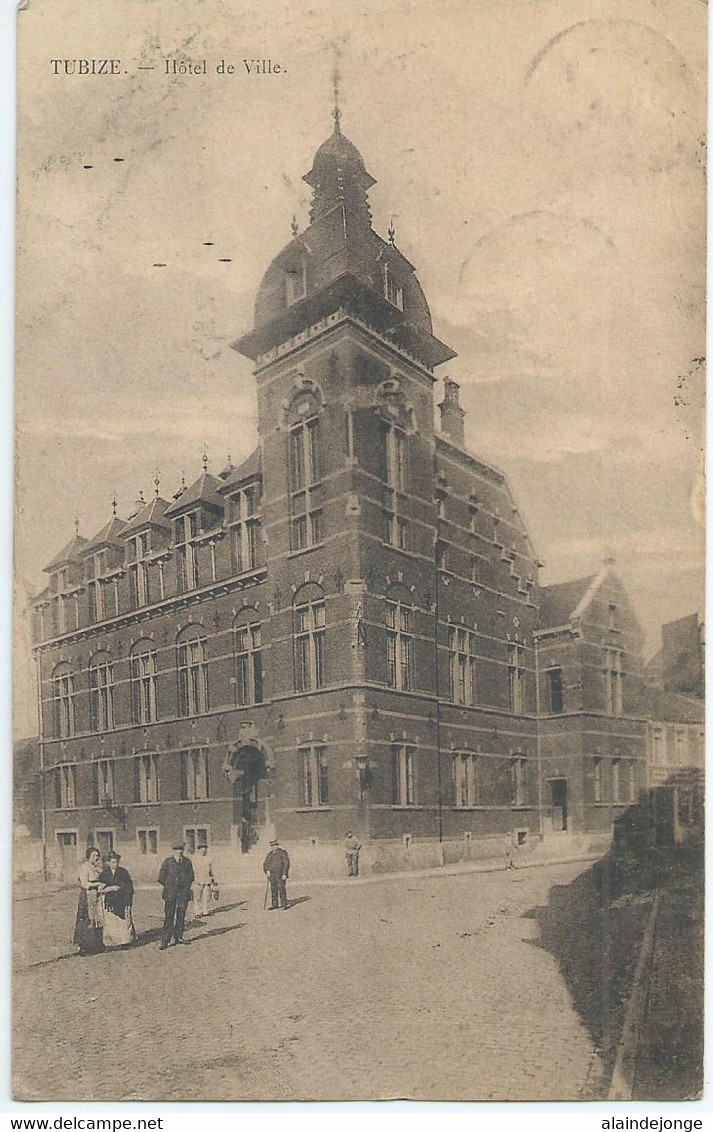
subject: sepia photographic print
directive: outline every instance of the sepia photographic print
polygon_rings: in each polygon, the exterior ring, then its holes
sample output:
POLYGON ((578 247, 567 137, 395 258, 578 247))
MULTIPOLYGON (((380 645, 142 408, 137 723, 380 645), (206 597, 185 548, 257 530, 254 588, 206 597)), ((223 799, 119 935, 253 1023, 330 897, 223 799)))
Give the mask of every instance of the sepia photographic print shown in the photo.
POLYGON ((19 10, 12 1028, 13 1097, 19 1101, 676 1101, 700 1099, 703 1085, 704 467, 706 6, 696 0, 316 0, 308 7, 280 0, 30 0, 19 10))

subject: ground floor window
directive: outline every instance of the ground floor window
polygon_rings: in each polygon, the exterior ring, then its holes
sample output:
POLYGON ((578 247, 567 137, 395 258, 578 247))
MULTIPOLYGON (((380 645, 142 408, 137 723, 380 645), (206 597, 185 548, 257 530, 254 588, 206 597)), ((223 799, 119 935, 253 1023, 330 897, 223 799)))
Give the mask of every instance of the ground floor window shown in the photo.
POLYGON ((394 744, 391 749, 392 805, 411 805, 415 803, 415 748, 404 744, 394 744))
POLYGON ((186 800, 194 800, 207 799, 209 795, 209 776, 208 753, 206 749, 194 749, 181 752, 181 799, 186 800))
POLYGON ((527 759, 520 755, 516 755, 512 760, 511 768, 512 782, 512 793, 513 805, 520 806, 526 805, 527 799, 526 769, 527 765, 527 759))
POLYGON ((210 846, 209 827, 184 827, 184 838, 187 850, 191 853, 195 853, 198 845, 204 844, 210 846))
POLYGON ((65 764, 57 767, 55 783, 56 785, 56 809, 68 809, 75 808, 77 804, 76 789, 76 765, 65 764))
POLYGON ((477 756, 471 753, 458 753, 453 756, 454 798, 456 806, 463 807, 476 805, 477 791, 476 760, 477 756))
POLYGON ((114 830, 95 830, 94 841, 95 846, 101 854, 102 858, 106 858, 111 851, 115 848, 114 839, 114 830))
POLYGON ((159 801, 159 778, 158 755, 154 754, 147 754, 134 757, 134 770, 135 802, 140 803, 150 803, 159 801))
POLYGON ((302 805, 309 806, 327 805, 329 801, 328 770, 325 746, 310 746, 300 748, 299 753, 302 793, 302 805))
POLYGON ((159 831, 155 828, 143 828, 136 831, 138 846, 140 855, 158 856, 159 831))

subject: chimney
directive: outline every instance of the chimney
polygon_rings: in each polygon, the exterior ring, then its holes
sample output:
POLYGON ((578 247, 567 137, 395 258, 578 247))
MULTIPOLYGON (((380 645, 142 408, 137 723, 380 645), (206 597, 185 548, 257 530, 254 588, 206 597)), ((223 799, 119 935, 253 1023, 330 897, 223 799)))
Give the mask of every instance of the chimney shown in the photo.
POLYGON ((460 447, 464 447, 464 422, 465 412, 460 405, 459 400, 460 385, 446 376, 444 380, 444 399, 439 405, 441 421, 441 431, 460 447))

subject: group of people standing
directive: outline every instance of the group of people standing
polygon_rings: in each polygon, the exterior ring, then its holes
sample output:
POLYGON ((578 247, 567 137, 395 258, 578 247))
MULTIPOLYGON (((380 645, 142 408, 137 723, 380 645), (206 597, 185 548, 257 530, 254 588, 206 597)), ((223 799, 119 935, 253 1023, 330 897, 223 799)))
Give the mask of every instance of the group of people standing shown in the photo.
POLYGON ((129 872, 119 864, 121 859, 119 852, 111 851, 103 865, 100 852, 94 847, 89 847, 79 871, 80 891, 74 933, 74 943, 79 949, 80 955, 91 954, 108 948, 130 946, 137 938, 132 915, 134 888, 129 872))
MULTIPOLYGON (((99 849, 89 846, 78 875, 80 889, 73 941, 81 955, 93 954, 107 949, 128 947, 138 939, 133 920, 134 885, 128 871, 120 865, 121 855, 112 849, 103 865, 99 849)), ((218 898, 219 890, 206 844, 199 844, 193 861, 184 856, 186 844, 177 841, 173 847, 173 855, 162 862, 158 877, 164 901, 164 921, 159 948, 164 951, 171 943, 183 943, 187 906, 192 898, 194 885, 201 916, 206 917, 210 914, 212 900, 218 898)))
MULTIPOLYGON (((80 955, 92 954, 110 948, 128 947, 138 939, 133 920, 134 885, 128 871, 120 865, 121 855, 112 849, 102 866, 100 850, 90 845, 79 871, 80 889, 74 936, 80 955)), ((202 918, 210 915, 212 899, 218 899, 219 889, 206 843, 200 842, 192 859, 185 856, 185 843, 177 840, 172 847, 172 855, 163 861, 157 879, 161 886, 164 905, 164 920, 159 948, 164 951, 171 945, 183 944, 187 909, 194 896, 202 918)), ((290 869, 289 854, 273 839, 263 865, 271 898, 270 911, 289 908, 286 885, 290 869)), ((358 876, 360 843, 350 830, 345 836, 345 856, 348 876, 358 876)))

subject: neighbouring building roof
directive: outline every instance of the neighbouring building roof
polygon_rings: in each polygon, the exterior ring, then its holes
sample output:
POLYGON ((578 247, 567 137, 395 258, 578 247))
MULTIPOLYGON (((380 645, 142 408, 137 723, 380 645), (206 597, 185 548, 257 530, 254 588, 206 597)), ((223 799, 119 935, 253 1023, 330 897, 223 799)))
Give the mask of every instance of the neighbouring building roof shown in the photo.
POLYGON ((703 724, 705 716, 704 701, 646 684, 639 688, 632 687, 630 705, 632 714, 646 716, 655 721, 679 723, 703 724))
POLYGON ((552 628, 567 624, 575 611, 595 581, 597 576, 591 575, 586 577, 542 587, 540 591, 540 608, 541 612, 540 623, 542 628, 552 628))

